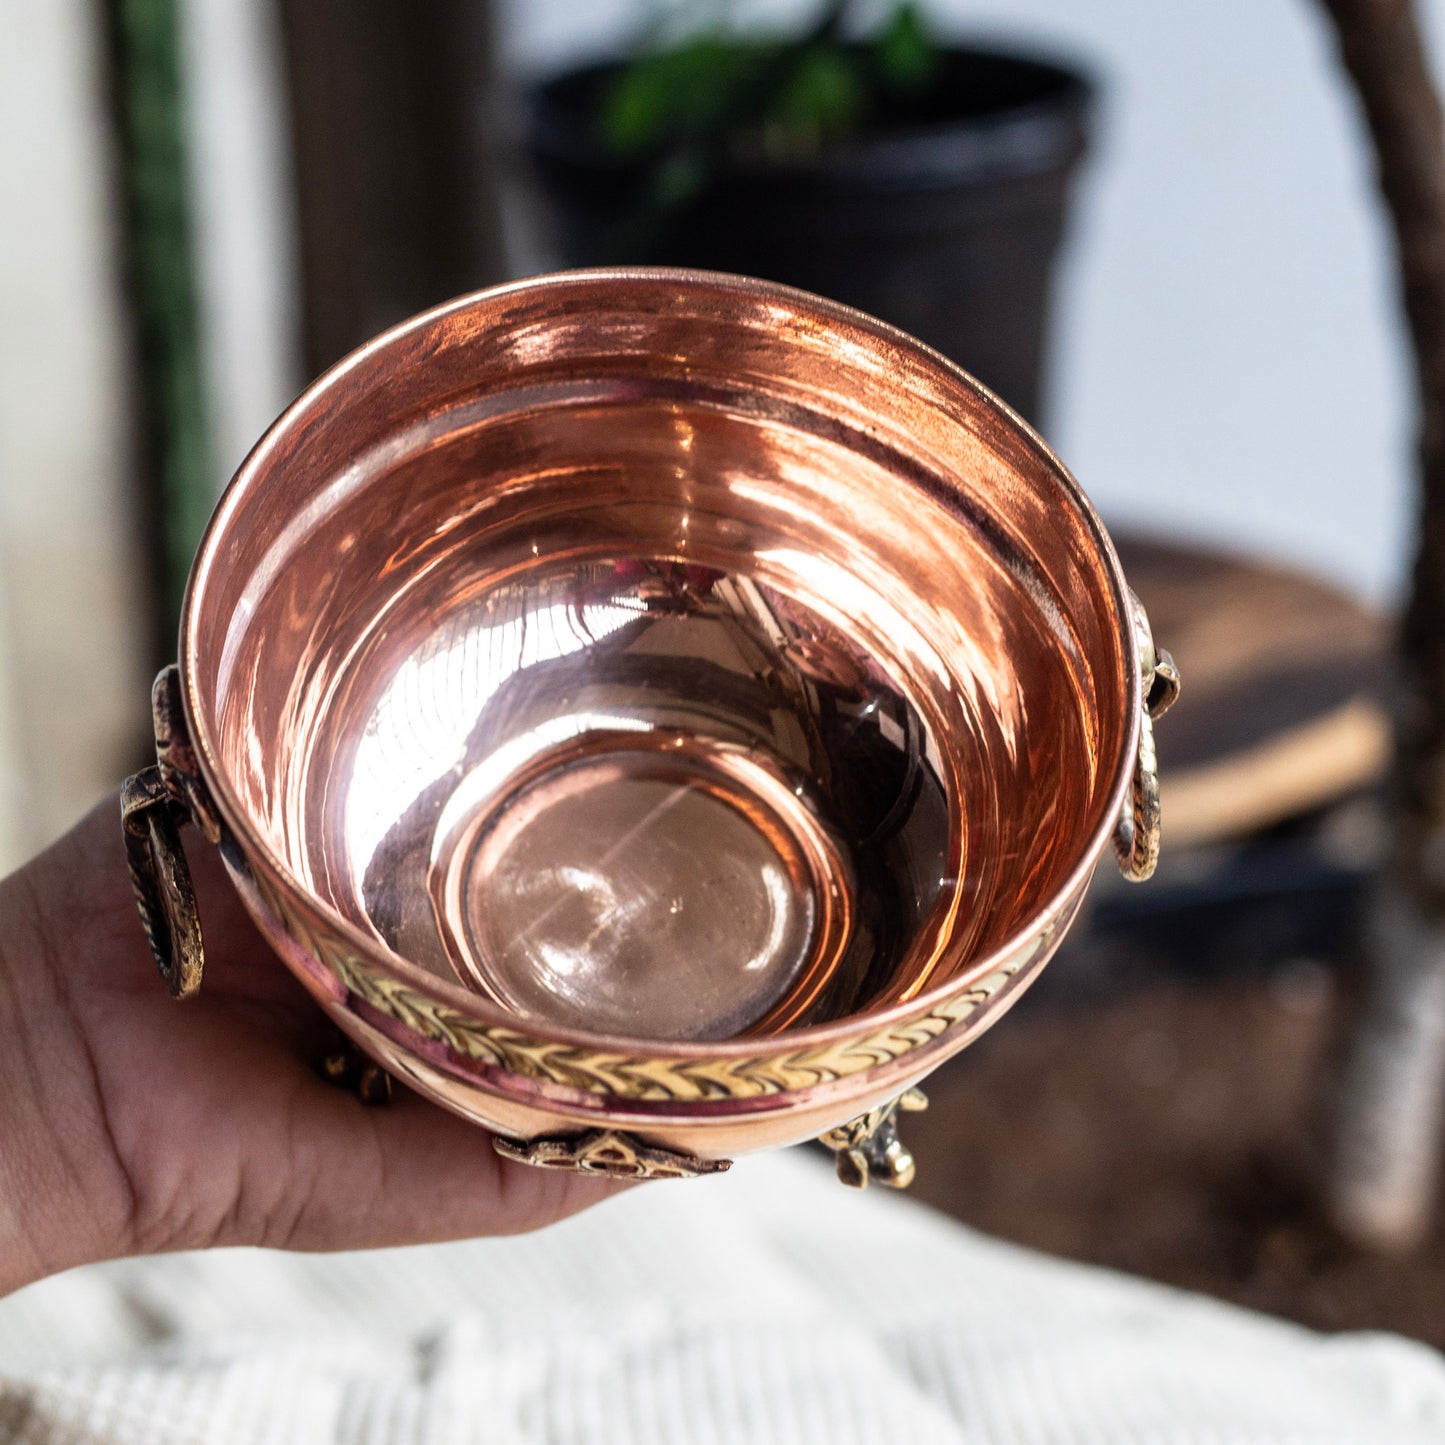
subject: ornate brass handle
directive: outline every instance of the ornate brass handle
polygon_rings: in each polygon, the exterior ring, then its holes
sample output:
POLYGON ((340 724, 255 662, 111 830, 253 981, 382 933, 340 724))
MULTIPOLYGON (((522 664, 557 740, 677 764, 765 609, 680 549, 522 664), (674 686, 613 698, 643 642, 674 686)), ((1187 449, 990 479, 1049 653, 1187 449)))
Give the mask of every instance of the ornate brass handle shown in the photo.
POLYGON ((124 781, 121 797, 122 822, 130 875, 140 916, 162 978, 174 998, 183 999, 194 995, 200 987, 204 962, 203 937, 189 870, 180 840, 180 827, 192 821, 212 845, 221 842, 221 823, 211 804, 194 757, 185 720, 178 669, 173 664, 158 674, 151 694, 158 762, 124 781))
POLYGON ((1138 883, 1151 878, 1157 866, 1160 849, 1162 813, 1153 721, 1167 712, 1179 695, 1181 675, 1168 651, 1156 648, 1147 615, 1138 598, 1131 593, 1135 629, 1140 652, 1143 701, 1139 740, 1131 789, 1117 824, 1113 838, 1116 857, 1124 878, 1138 883))
POLYGON ((167 790, 155 765, 127 779, 122 788, 121 809, 129 872, 140 916, 162 978, 174 998, 183 999, 194 995, 200 987, 204 961, 201 928, 189 871, 178 832, 186 817, 183 807, 167 790))

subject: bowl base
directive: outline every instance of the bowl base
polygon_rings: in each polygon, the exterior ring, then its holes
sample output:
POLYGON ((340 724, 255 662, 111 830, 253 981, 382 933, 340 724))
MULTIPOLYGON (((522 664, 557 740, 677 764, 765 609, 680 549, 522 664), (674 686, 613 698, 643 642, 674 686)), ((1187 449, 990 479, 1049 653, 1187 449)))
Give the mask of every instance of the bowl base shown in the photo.
POLYGON ((431 881, 441 934, 459 974, 509 1009, 604 1033, 663 1038, 728 1037, 753 1026, 838 961, 849 934, 853 890, 845 860, 818 821, 775 776, 749 756, 692 737, 652 733, 591 736, 585 749, 561 749, 494 806, 441 831, 446 846, 434 859, 431 881))

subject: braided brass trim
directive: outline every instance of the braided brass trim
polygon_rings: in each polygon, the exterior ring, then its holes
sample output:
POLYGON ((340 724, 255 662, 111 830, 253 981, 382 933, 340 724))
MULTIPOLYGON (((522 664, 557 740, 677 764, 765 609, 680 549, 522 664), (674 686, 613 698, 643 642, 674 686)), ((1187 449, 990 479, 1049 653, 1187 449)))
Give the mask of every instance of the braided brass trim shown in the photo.
POLYGON ((897 1060, 967 1021, 1017 973, 1020 964, 1001 969, 921 1017, 844 1041, 756 1057, 639 1058, 540 1039, 510 1028, 480 1023, 396 980, 373 975, 353 958, 334 955, 325 960, 350 992, 423 1037, 444 1044, 458 1054, 537 1081, 627 1100, 688 1102, 765 1097, 833 1082, 897 1060))

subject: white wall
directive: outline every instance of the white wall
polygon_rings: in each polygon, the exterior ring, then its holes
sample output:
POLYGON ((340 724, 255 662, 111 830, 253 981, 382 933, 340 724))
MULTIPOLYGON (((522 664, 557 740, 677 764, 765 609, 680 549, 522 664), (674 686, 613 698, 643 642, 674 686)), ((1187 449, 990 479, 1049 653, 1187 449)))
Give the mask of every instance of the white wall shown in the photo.
POLYGON ((92 10, 83 0, 0 1, 0 244, 0 875, 66 826, 116 780, 146 722, 148 681, 141 670, 129 518, 118 489, 126 448, 121 381, 122 316, 114 286, 114 244, 109 225, 104 114, 92 10))
POLYGON ((300 289, 278 18, 271 0, 182 0, 181 15, 200 290, 202 334, 218 492, 271 422, 301 387, 300 289))
MULTIPOLYGON (((1388 598, 1404 575, 1409 512, 1410 395, 1386 239, 1375 211, 1369 160, 1351 97, 1337 76, 1325 26, 1311 0, 932 0, 933 14, 973 34, 1024 38, 1081 55, 1107 82, 1107 97, 1061 296, 1050 438, 1113 522, 1161 532, 1189 534, 1294 560, 1375 599, 1388 598)), ((610 42, 646 5, 624 0, 503 0, 510 55, 523 69, 546 69, 610 42)), ((781 16, 808 12, 808 5, 763 2, 748 9, 781 16)), ((1429 21, 1445 30, 1445 0, 1423 0, 1429 21)))
MULTIPOLYGON (((98 7, 81 0, 0 0, 0 298, 0 875, 63 830, 139 758, 150 728, 133 510, 129 500, 125 332, 98 7)), ((295 390, 298 379, 292 227, 284 157, 285 121, 269 7, 244 0, 187 0, 184 10, 205 348, 215 436, 217 490, 295 390)))

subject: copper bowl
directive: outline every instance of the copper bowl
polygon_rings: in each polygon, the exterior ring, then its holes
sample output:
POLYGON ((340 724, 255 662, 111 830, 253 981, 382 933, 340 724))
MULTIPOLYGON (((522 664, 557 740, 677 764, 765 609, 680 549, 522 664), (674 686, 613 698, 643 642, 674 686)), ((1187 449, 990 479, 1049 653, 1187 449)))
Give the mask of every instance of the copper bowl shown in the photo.
POLYGON ((1099 520, 1073 479, 1026 425, 969 377, 909 337, 837 304, 761 282, 702 273, 602 271, 544 277, 462 298, 389 331, 318 380, 272 427, 229 485, 194 562, 178 661, 156 684, 159 766, 126 785, 126 830, 145 917, 163 972, 179 994, 199 983, 200 938, 172 831, 187 817, 220 845, 236 884, 270 942, 352 1040, 400 1080, 494 1132, 499 1149, 537 1164, 651 1175, 703 1173, 739 1151, 826 1135, 849 1182, 905 1182, 912 1169, 892 1122, 915 1082, 1000 1016, 1052 954, 1111 838, 1133 876, 1152 869, 1159 813, 1147 714, 1173 687, 1099 520))

